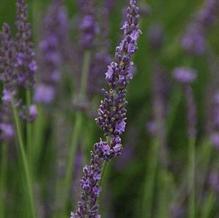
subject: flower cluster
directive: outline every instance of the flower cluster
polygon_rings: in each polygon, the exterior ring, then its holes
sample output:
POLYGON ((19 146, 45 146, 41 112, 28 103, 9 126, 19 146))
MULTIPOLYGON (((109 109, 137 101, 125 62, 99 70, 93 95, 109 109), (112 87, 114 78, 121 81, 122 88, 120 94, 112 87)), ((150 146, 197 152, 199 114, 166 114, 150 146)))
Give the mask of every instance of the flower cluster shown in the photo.
POLYGON ((127 19, 124 24, 122 28, 124 35, 123 39, 120 44, 116 49, 115 60, 108 67, 106 74, 106 80, 110 89, 104 91, 104 100, 102 101, 98 111, 97 123, 103 130, 106 136, 113 137, 119 136, 125 131, 126 121, 126 103, 126 89, 128 82, 132 79, 133 75, 133 63, 131 60, 132 56, 137 48, 137 40, 139 36, 140 32, 138 25, 139 8, 135 5, 135 1, 131 1, 130 6, 127 11, 127 19))
POLYGON ((190 84, 195 80, 197 76, 196 71, 187 67, 178 67, 173 71, 173 75, 176 81, 182 84, 190 84))
POLYGON ((13 125, 11 121, 11 109, 10 111, 11 106, 10 105, 12 98, 16 91, 16 76, 14 70, 14 66, 16 54, 15 49, 15 43, 12 37, 10 27, 8 24, 3 24, 2 31, 0 34, 0 80, 1 80, 3 84, 2 101, 0 108, 1 117, 0 120, 0 140, 9 141, 14 135, 14 129, 13 125))
POLYGON ((43 37, 40 43, 40 73, 41 71, 40 78, 40 83, 36 86, 35 95, 34 97, 36 102, 47 104, 51 103, 55 99, 57 86, 59 80, 61 75, 61 67, 65 58, 68 56, 67 46, 66 43, 68 43, 68 29, 69 31, 68 19, 66 10, 62 4, 62 2, 58 0, 54 0, 52 4, 48 10, 47 14, 45 17, 42 30, 44 32, 42 33, 43 37))
POLYGON ((116 49, 115 60, 108 67, 106 74, 106 80, 110 90, 105 91, 104 98, 99 108, 98 113, 97 122, 104 132, 107 139, 107 141, 102 141, 102 140, 94 145, 93 151, 91 153, 91 160, 89 165, 84 168, 81 182, 82 194, 75 213, 71 213, 71 218, 82 218, 86 217, 93 218, 99 218, 97 201, 100 191, 100 183, 103 166, 105 161, 108 161, 114 157, 120 155, 122 148, 120 135, 125 131, 126 121, 126 86, 133 76, 133 63, 131 60, 133 55, 137 48, 137 40, 140 34, 140 31, 138 26, 139 10, 136 4, 136 0, 130 0, 130 4, 127 10, 127 18, 122 28, 123 32, 123 38, 120 44, 116 49))
POLYGON ((0 79, 4 84, 5 91, 4 92, 4 96, 6 96, 2 99, 7 99, 9 100, 12 96, 8 93, 12 93, 11 94, 16 92, 17 78, 14 69, 15 69, 14 64, 15 66, 16 55, 15 42, 12 36, 10 26, 7 24, 3 24, 2 31, 0 34, 0 46, 1 44, 0 51, 0 79))
POLYGON ((71 216, 73 218, 82 218, 86 215, 91 218, 97 218, 98 216, 98 210, 97 199, 99 195, 101 190, 100 189, 99 183, 101 179, 102 170, 104 163, 104 161, 108 161, 109 160, 113 157, 120 155, 122 147, 121 146, 121 142, 119 138, 117 139, 119 140, 114 143, 118 143, 114 147, 110 147, 108 143, 101 140, 97 143, 94 145, 94 149, 91 153, 91 160, 90 165, 85 166, 83 169, 83 176, 80 183, 81 183, 82 192, 81 201, 79 201, 78 206, 76 213, 72 213, 71 216))
POLYGON ((214 23, 217 13, 219 9, 219 2, 216 0, 206 0, 203 8, 199 11, 195 17, 195 18, 188 27, 182 39, 181 44, 184 50, 190 54, 198 55, 202 55, 205 52, 206 48, 206 34, 209 27, 214 23))
POLYGON ((32 29, 30 23, 28 22, 27 7, 25 0, 17 0, 17 7, 16 26, 17 30, 16 39, 16 60, 15 67, 17 72, 18 82, 21 85, 25 87, 32 87, 34 82, 34 78, 37 67, 36 62, 34 58, 35 54, 33 50, 32 37, 32 29))
POLYGON ((11 27, 7 24, 3 24, 2 31, 0 34, 0 80, 3 84, 2 99, 2 103, 0 107, 1 115, 0 127, 1 135, 1 140, 7 140, 11 139, 14 135, 14 129, 11 120, 11 104, 18 106, 21 111, 21 114, 25 114, 25 119, 31 116, 32 121, 35 117, 35 113, 33 118, 32 110, 30 110, 34 107, 36 112, 36 108, 33 104, 30 108, 26 108, 21 104, 22 100, 18 98, 19 91, 21 87, 26 88, 31 88, 33 87, 35 72, 37 67, 36 63, 34 59, 34 53, 31 39, 32 37, 31 25, 28 23, 27 16, 27 6, 24 0, 17 0, 16 6, 17 10, 16 15, 16 29, 17 27, 16 37, 14 38, 11 33, 11 27))
POLYGON ((98 27, 95 16, 94 3, 94 1, 86 0, 78 0, 78 2, 80 9, 81 13, 80 24, 80 30, 81 34, 80 39, 81 46, 85 49, 89 49, 93 47, 94 40, 96 35, 98 31, 98 27))

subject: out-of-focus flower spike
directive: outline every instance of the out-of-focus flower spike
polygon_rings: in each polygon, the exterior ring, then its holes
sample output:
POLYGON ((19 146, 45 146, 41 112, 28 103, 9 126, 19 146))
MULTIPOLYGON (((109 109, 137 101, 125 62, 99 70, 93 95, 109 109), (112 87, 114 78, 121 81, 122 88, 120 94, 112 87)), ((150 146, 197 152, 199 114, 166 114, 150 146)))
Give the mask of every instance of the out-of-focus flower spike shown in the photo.
POLYGON ((215 21, 217 17, 217 14, 219 10, 219 1, 217 0, 205 0, 203 7, 195 16, 191 23, 188 26, 185 33, 182 38, 181 43, 182 48, 188 53, 194 55, 202 55, 205 53, 207 46, 206 39, 206 35, 209 28, 215 21))
POLYGON ((25 0, 17 0, 16 7, 17 8, 16 15, 16 26, 17 30, 16 39, 16 61, 15 65, 18 77, 18 79, 17 83, 27 88, 28 87, 33 87, 34 81, 35 73, 37 69, 37 65, 35 59, 35 54, 33 49, 32 36, 32 29, 31 25, 28 21, 28 17, 27 6, 25 0))
POLYGON ((95 37, 99 30, 96 19, 95 12, 95 5, 94 1, 88 0, 78 0, 78 4, 80 9, 80 22, 79 26, 80 30, 80 43, 83 49, 91 49, 94 45, 95 37))
POLYGON ((196 71, 193 69, 186 67, 178 67, 174 69, 173 74, 174 79, 178 82, 182 84, 190 84, 196 79, 197 75, 196 71))
POLYGON ((39 71, 40 73, 39 78, 40 82, 36 86, 34 97, 35 101, 40 103, 49 104, 53 102, 56 97, 57 92, 57 88, 61 75, 61 68, 64 61, 68 56, 68 52, 69 46, 68 44, 69 40, 68 36, 69 32, 69 25, 67 12, 64 6, 60 0, 54 0, 48 10, 43 22, 42 33, 42 39, 39 46, 40 48, 39 63, 39 71))
POLYGON ((16 52, 15 51, 15 44, 11 34, 10 26, 7 24, 3 24, 2 31, 0 34, 0 79, 3 84, 3 88, 1 100, 2 100, 0 107, 0 140, 3 141, 9 142, 12 138, 13 139, 15 133, 14 131, 14 127, 11 120, 11 104, 12 100, 16 93, 16 79, 14 71, 14 64, 16 52))
POLYGON ((210 139, 213 145, 216 149, 219 149, 219 92, 215 92, 213 95, 213 98, 211 102, 211 107, 210 124, 210 130, 209 128, 210 139))

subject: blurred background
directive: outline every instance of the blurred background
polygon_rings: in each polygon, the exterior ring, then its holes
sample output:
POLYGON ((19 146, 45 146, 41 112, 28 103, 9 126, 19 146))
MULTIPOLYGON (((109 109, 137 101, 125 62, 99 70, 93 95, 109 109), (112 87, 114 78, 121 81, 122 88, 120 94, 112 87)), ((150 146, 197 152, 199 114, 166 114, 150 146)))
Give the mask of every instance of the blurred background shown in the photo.
MULTIPOLYGON (((128 116, 126 132, 123 137, 124 150, 122 155, 108 163, 102 186, 102 193, 100 199, 100 210, 103 218, 129 218, 133 217, 142 218, 181 218, 185 217, 194 218, 219 218, 219 73, 219 36, 219 2, 215 0, 183 0, 179 1, 171 0, 138 0, 141 15, 140 24, 142 32, 134 60, 135 66, 135 75, 128 88, 128 116)), ((106 1, 110 5, 106 6, 105 0, 96 0, 94 9, 100 31, 96 39, 96 44, 91 48, 93 61, 88 72, 95 72, 89 75, 86 98, 80 98, 79 94, 82 65, 83 49, 80 45, 80 30, 79 25, 81 13, 80 6, 76 0, 64 0, 64 5, 68 22, 68 32, 62 31, 67 36, 62 36, 62 48, 67 49, 60 69, 61 77, 57 86, 56 97, 53 103, 37 102, 38 108, 38 116, 33 123, 33 137, 32 142, 34 158, 32 165, 35 206, 39 217, 66 217, 59 214, 70 214, 80 196, 79 182, 83 166, 88 161, 93 144, 103 135, 95 122, 96 112, 102 95, 101 90, 105 85, 103 78, 109 62, 121 37, 120 27, 124 18, 123 14, 128 1, 124 0, 106 1), (71 151, 69 145, 74 139, 77 135, 72 163, 70 186, 67 199, 64 193, 65 185, 62 180, 66 173, 68 156, 71 151), (82 116, 81 127, 79 133, 75 133, 78 113, 82 116), (107 52, 108 60, 101 60, 101 52, 107 52)), ((4 218, 17 217, 29 217, 23 177, 20 171, 18 156, 14 143, 8 143, 7 166, 3 175, 5 181, 3 198, 4 218)), ((47 30, 57 34, 61 33, 63 25, 59 23, 52 26, 45 22, 46 16, 58 17, 52 11, 51 6, 54 2, 47 0, 28 0, 29 19, 33 27, 33 37, 38 65, 36 87, 45 77, 47 64, 43 63, 45 52, 41 46, 47 30)), ((1 0, 0 9, 0 25, 7 21, 15 32, 16 8, 16 0, 1 0)))

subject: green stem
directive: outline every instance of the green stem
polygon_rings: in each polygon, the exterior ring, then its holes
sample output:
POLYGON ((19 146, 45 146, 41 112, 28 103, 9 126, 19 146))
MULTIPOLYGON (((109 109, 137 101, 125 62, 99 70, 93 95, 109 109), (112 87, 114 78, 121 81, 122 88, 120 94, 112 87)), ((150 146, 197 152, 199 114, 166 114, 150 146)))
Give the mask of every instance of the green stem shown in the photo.
POLYGON ((208 174, 208 172, 210 165, 213 149, 213 147, 209 139, 205 139, 202 144, 201 148, 200 149, 197 153, 198 154, 196 158, 196 166, 200 167, 196 171, 201 170, 201 176, 199 179, 199 185, 197 188, 197 193, 202 193, 204 190, 204 185, 206 181, 208 174))
POLYGON ((17 137, 19 146, 20 156, 21 154, 21 159, 24 170, 24 172, 26 183, 28 195, 30 206, 31 213, 31 217, 34 218, 36 217, 36 214, 34 206, 33 190, 32 185, 31 178, 31 174, 28 165, 28 160, 25 152, 24 143, 21 130, 21 125, 20 121, 16 107, 13 103, 12 105, 13 115, 14 117, 16 128, 17 137))
POLYGON ((149 158, 147 161, 147 171, 145 179, 144 192, 142 210, 142 217, 145 218, 151 218, 154 199, 154 195, 155 181, 156 173, 158 164, 159 148, 159 140, 155 138, 154 139, 152 145, 151 150, 148 157, 149 158))
MULTIPOLYGON (((32 137, 32 128, 31 123, 27 122, 26 127, 26 136, 27 150, 27 154, 29 159, 29 163, 32 163, 32 139, 31 141, 32 137)), ((31 94, 29 90, 26 90, 26 104, 28 108, 31 104, 31 94)), ((32 164, 31 165, 32 167, 32 164)))
POLYGON ((162 167, 164 166, 160 166, 160 168, 158 172, 159 174, 159 186, 158 201, 157 218, 169 218, 170 216, 169 212, 170 200, 171 199, 170 194, 170 190, 172 189, 171 184, 172 186, 172 181, 171 177, 167 171, 167 170, 162 167))
POLYGON ((8 147, 7 149, 8 144, 4 143, 2 145, 2 150, 1 165, 1 169, 0 186, 0 218, 2 218, 6 217, 5 212, 5 202, 6 186, 7 166, 7 161, 8 147))
POLYGON ((86 95, 87 90, 87 86, 88 80, 89 72, 91 57, 91 52, 89 51, 85 51, 83 62, 82 73, 81 81, 80 94, 79 92, 80 96, 85 97, 86 95))
POLYGON ((188 156, 189 160, 188 171, 188 191, 189 195, 188 210, 188 218, 195 218, 195 139, 192 137, 190 137, 189 142, 188 156))
POLYGON ((106 199, 107 193, 109 193, 109 184, 107 182, 109 178, 111 168, 108 162, 105 161, 103 165, 102 171, 101 180, 99 185, 102 189, 100 198, 98 199, 100 207, 100 211, 101 211, 103 217, 107 217, 107 215, 110 209, 109 207, 110 203, 110 200, 108 199, 106 199))
POLYGON ((204 206, 202 207, 201 218, 207 218, 211 217, 211 213, 214 207, 216 200, 215 194, 212 192, 210 192, 207 197, 207 198, 204 203, 204 206))
POLYGON ((33 131, 34 132, 33 139, 33 148, 31 150, 32 153, 31 156, 33 160, 33 166, 35 166, 35 164, 39 159, 40 154, 42 145, 43 145, 43 138, 45 123, 46 123, 45 114, 44 115, 43 110, 39 105, 38 110, 38 115, 36 121, 34 122, 33 131))
MULTIPOLYGON (((73 172, 74 161, 76 154, 78 143, 80 136, 82 128, 82 125, 83 115, 81 111, 77 111, 76 114, 74 126, 71 143, 70 145, 67 159, 66 174, 63 182, 60 183, 64 184, 59 188, 57 184, 57 194, 60 195, 60 191, 64 186, 64 191, 62 191, 62 193, 63 199, 62 199, 64 207, 65 212, 66 212, 66 208, 68 204, 68 195, 71 188, 73 172)), ((90 65, 91 57, 91 53, 88 49, 84 54, 81 79, 81 84, 79 94, 79 100, 83 100, 86 96, 88 79, 90 65)), ((59 211, 57 217, 63 217, 63 211, 59 211)), ((59 200, 59 196, 57 196, 55 200, 59 200)), ((65 216, 70 215, 65 213, 64 217, 65 216)))
POLYGON ((168 136, 171 131, 171 130, 173 126, 174 121, 177 115, 177 110, 181 100, 182 95, 180 89, 178 88, 176 88, 174 92, 172 97, 171 98, 170 102, 172 102, 168 118, 167 119, 167 134, 166 132, 167 136, 168 136))

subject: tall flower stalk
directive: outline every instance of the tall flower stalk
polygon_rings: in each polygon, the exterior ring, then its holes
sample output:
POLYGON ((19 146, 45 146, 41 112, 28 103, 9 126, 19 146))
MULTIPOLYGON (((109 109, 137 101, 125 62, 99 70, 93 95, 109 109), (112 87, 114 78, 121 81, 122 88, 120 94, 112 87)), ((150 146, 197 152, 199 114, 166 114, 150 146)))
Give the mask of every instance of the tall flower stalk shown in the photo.
MULTIPOLYGON (((24 0, 16 0, 16 25, 17 33, 14 39, 11 33, 10 28, 7 24, 3 24, 3 30, 1 36, 1 50, 0 59, 1 80, 3 83, 3 90, 2 103, 4 107, 4 111, 10 114, 14 119, 15 127, 11 124, 9 119, 4 119, 1 125, 1 135, 8 138, 13 136, 13 134, 17 136, 19 152, 23 169, 23 175, 25 180, 25 184, 29 205, 31 217, 35 217, 36 214, 34 206, 34 202, 32 182, 30 167, 28 158, 25 149, 25 142, 22 131, 23 130, 21 122, 21 118, 25 118, 27 120, 32 119, 33 112, 33 108, 27 100, 27 105, 24 105, 19 95, 23 90, 29 92, 33 86, 35 73, 37 67, 34 58, 33 44, 31 39, 32 33, 31 26, 27 19, 27 6, 24 0), (14 129, 16 130, 16 134, 13 133, 14 129)), ((28 124, 27 127, 27 143, 28 151, 31 147, 30 141, 31 137, 28 124)), ((2 122, 3 117, 1 119, 2 122)))
POLYGON ((126 121, 126 115, 127 111, 126 107, 127 103, 126 98, 126 88, 129 82, 133 77, 133 66, 132 57, 137 48, 137 40, 140 34, 140 31, 138 25, 139 11, 136 0, 130 0, 128 10, 127 8, 126 21, 122 27, 123 33, 123 38, 116 50, 114 60, 108 67, 106 74, 106 79, 109 89, 104 91, 104 98, 101 102, 98 112, 97 123, 102 129, 106 138, 106 142, 101 140, 95 144, 91 153, 91 159, 89 164, 83 168, 83 175, 81 181, 81 198, 75 211, 71 214, 71 218, 82 218, 86 217, 95 218, 100 217, 98 210, 99 206, 97 200, 100 193, 100 183, 102 176, 105 162, 121 154, 122 149, 121 140, 121 134, 125 131, 126 121))
POLYGON ((13 123, 11 119, 12 112, 11 114, 10 99, 10 95, 8 95, 10 87, 9 82, 11 77, 10 76, 13 72, 13 68, 12 64, 15 56, 14 43, 11 33, 10 28, 8 24, 3 24, 2 31, 0 34, 0 70, 1 74, 0 75, 0 79, 3 83, 3 90, 1 99, 0 114, 1 112, 0 125, 0 141, 2 142, 1 153, 0 174, 1 172, 0 183, 0 202, 1 200, 0 207, 0 218, 5 216, 4 206, 5 208, 6 192, 6 173, 8 162, 7 160, 8 156, 8 147, 13 140, 15 135, 13 123))
POLYGON ((36 102, 48 105, 52 104, 57 99, 58 87, 60 80, 62 76, 61 74, 62 66, 67 55, 67 51, 69 39, 68 38, 69 30, 69 26, 66 8, 64 6, 62 0, 53 0, 43 20, 42 33, 41 40, 39 46, 39 65, 40 69, 39 82, 36 87, 35 91, 34 98, 36 102))
POLYGON ((217 14, 219 10, 219 2, 216 0, 205 0, 203 6, 200 11, 197 12, 192 21, 188 26, 182 38, 181 45, 184 50, 188 53, 194 55, 203 55, 206 51, 207 47, 206 38, 207 33, 209 29, 214 23, 217 17, 217 14))
MULTIPOLYGON (((32 29, 31 25, 28 21, 28 14, 27 5, 24 0, 17 0, 16 7, 17 11, 16 12, 16 27, 17 31, 16 36, 16 57, 15 70, 17 74, 17 81, 19 86, 25 88, 26 98, 26 113, 28 114, 26 118, 29 119, 30 115, 31 103, 31 91, 35 82, 35 73, 37 69, 37 65, 35 59, 35 54, 33 49, 32 34, 32 29)), ((27 154, 28 152, 29 159, 31 159, 32 153, 32 126, 30 122, 27 122, 26 129, 26 140, 28 149, 27 154)))
MULTIPOLYGON (((94 5, 95 1, 82 0, 78 0, 80 15, 79 23, 80 37, 79 45, 82 50, 82 66, 81 70, 79 86, 79 90, 76 97, 79 103, 86 101, 89 73, 91 62, 91 51, 94 47, 94 43, 98 28, 97 25, 95 13, 95 9, 94 5)), ((82 130, 83 118, 83 114, 79 109, 75 114, 74 126, 73 129, 72 136, 69 147, 69 151, 67 156, 66 165, 66 170, 64 178, 62 182, 64 187, 63 192, 63 202, 65 217, 66 215, 66 207, 68 204, 68 198, 71 188, 73 172, 73 165, 78 145, 82 130)), ((59 210, 58 217, 63 217, 63 211, 59 210)))
POLYGON ((190 218, 194 218, 196 209, 195 200, 195 157, 196 131, 196 127, 197 123, 196 116, 196 108, 192 87, 191 89, 191 84, 196 78, 196 73, 197 72, 192 69, 184 67, 179 67, 174 70, 174 76, 177 81, 183 85, 183 89, 186 100, 187 112, 187 123, 188 145, 188 186, 187 184, 189 197, 188 204, 188 217, 190 218))

